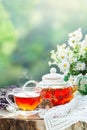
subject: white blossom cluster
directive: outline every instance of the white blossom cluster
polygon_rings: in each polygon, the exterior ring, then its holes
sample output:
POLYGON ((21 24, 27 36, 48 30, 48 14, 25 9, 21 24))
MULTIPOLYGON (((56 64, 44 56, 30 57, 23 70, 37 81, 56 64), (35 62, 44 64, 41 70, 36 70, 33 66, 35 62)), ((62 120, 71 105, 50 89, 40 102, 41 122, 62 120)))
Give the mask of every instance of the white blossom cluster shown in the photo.
POLYGON ((70 77, 71 75, 86 74, 87 72, 87 35, 84 36, 86 37, 82 40, 81 40, 83 36, 82 35, 81 28, 78 29, 72 33, 71 32, 68 36, 68 42, 67 44, 57 45, 57 49, 56 50, 52 50, 51 53, 51 61, 49 61, 49 65, 53 65, 53 64, 57 65, 62 73, 70 77))

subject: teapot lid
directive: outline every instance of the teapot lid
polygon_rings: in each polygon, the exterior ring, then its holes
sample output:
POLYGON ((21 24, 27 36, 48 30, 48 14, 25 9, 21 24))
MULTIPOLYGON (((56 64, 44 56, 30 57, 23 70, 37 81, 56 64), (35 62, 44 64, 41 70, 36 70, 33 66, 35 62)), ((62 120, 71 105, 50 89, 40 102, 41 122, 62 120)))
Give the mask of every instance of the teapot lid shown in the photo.
POLYGON ((50 73, 43 76, 42 79, 44 82, 49 82, 47 81, 52 82, 57 82, 63 80, 63 76, 60 74, 56 73, 57 69, 56 71, 56 68, 51 68, 50 71, 50 73))
POLYGON ((51 68, 50 71, 51 72, 47 74, 42 77, 42 81, 39 83, 39 87, 44 88, 49 88, 47 87, 56 88, 62 88, 67 87, 68 84, 63 80, 63 78, 64 80, 63 75, 56 73, 56 68, 51 68))

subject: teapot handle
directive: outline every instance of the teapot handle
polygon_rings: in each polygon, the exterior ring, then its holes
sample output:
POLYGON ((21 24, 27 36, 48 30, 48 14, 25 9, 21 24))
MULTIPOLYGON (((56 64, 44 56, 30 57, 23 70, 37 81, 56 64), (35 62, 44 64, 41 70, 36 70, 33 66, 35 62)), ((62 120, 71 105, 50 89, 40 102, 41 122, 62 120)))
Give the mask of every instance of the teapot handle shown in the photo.
POLYGON ((24 90, 26 86, 31 83, 35 84, 36 87, 38 83, 34 80, 29 80, 31 81, 27 81, 23 86, 23 88, 24 90))
POLYGON ((77 76, 76 77, 74 80, 74 84, 77 85, 78 85, 78 82, 79 78, 83 75, 81 74, 80 74, 77 76))
POLYGON ((77 91, 75 90, 79 90, 78 89, 79 78, 83 75, 81 74, 80 74, 74 78, 73 87, 73 93, 77 91))

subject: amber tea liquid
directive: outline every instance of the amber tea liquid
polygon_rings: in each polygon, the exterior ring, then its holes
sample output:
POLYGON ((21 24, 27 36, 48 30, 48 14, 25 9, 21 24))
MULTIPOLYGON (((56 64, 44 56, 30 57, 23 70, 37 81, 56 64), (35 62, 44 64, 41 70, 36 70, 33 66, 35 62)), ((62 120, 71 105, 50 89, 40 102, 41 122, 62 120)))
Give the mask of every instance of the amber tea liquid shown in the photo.
POLYGON ((41 98, 39 93, 32 92, 30 93, 29 94, 29 95, 24 94, 20 93, 14 95, 14 100, 16 104, 17 104, 20 109, 25 110, 33 110, 39 105, 41 98))
POLYGON ((42 89, 41 93, 42 97, 42 98, 49 99, 53 105, 54 106, 61 105, 69 102, 69 100, 70 102, 73 97, 73 91, 72 87, 68 87, 66 88, 46 88, 42 89))

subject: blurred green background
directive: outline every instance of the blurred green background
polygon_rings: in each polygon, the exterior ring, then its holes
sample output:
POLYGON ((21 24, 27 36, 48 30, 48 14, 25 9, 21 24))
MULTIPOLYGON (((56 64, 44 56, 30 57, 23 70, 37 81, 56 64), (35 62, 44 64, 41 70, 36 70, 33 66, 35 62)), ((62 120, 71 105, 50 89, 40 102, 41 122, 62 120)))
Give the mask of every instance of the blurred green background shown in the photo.
POLYGON ((56 45, 62 43, 67 42, 68 37, 68 33, 72 32, 80 27, 81 27, 82 31, 84 35, 87 33, 87 0, 34 0, 0 0, 0 87, 3 87, 14 84, 15 85, 21 85, 27 80, 33 79, 39 81, 41 80, 42 75, 43 75, 50 72, 49 71, 50 67, 49 68, 48 62, 50 59, 50 52, 52 49, 56 49, 56 45))

